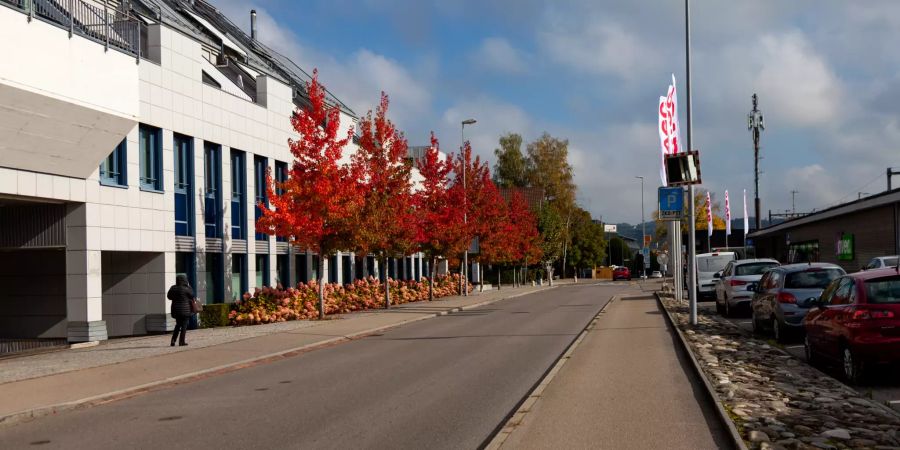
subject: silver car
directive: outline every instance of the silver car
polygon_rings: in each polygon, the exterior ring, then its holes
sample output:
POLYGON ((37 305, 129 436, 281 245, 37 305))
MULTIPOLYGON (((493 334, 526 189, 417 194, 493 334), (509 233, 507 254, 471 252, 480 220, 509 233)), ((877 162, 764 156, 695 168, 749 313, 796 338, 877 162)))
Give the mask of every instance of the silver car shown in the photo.
POLYGON ((891 256, 885 256, 873 258, 862 270, 866 270, 882 268, 887 267, 896 267, 898 264, 898 255, 891 256))
POLYGON ((714 275, 718 281, 715 288, 716 294, 716 307, 718 312, 726 316, 732 316, 736 309, 749 306, 753 293, 747 290, 747 286, 758 282, 766 270, 779 265, 779 261, 772 259, 743 259, 729 262, 722 271, 714 275))
POLYGON ((827 263, 802 263, 782 266, 771 269, 765 273, 759 283, 747 286, 753 289, 753 298, 751 302, 751 309, 753 329, 755 333, 762 333, 771 329, 777 342, 784 342, 792 332, 803 330, 803 319, 815 300, 819 298, 823 290, 831 281, 844 275, 845 271, 838 265, 827 263))

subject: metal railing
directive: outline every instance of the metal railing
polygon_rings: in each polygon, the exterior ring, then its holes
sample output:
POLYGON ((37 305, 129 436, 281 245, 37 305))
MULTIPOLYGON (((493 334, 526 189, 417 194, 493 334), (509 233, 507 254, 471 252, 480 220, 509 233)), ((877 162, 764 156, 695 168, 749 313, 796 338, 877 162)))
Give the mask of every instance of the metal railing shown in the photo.
POLYGON ((141 27, 143 23, 130 12, 108 7, 101 7, 78 0, 0 0, 0 4, 5 4, 21 11, 29 16, 29 20, 39 18, 69 31, 69 36, 79 35, 139 58, 141 53, 141 27))

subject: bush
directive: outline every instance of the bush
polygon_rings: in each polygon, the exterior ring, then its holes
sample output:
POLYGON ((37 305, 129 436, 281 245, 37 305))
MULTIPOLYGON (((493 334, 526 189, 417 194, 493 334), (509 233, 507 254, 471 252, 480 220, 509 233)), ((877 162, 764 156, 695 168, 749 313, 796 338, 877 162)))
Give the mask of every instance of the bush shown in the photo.
MULTIPOLYGON (((318 285, 316 281, 298 284, 296 288, 280 289, 269 287, 255 289, 253 294, 245 293, 242 299, 231 305, 231 311, 227 315, 227 323, 234 325, 248 325, 318 318, 318 285)), ((325 309, 327 315, 384 307, 384 286, 380 280, 371 277, 342 286, 333 284, 325 284, 325 309)), ((428 300, 429 280, 417 281, 389 280, 392 305, 428 300)), ((459 274, 436 278, 434 286, 434 298, 459 295, 459 274)), ((471 283, 467 289, 472 290, 471 283)))
POLYGON ((222 303, 216 303, 212 304, 205 304, 202 311, 199 314, 201 328, 210 328, 226 326, 230 324, 229 314, 232 308, 232 304, 222 303))

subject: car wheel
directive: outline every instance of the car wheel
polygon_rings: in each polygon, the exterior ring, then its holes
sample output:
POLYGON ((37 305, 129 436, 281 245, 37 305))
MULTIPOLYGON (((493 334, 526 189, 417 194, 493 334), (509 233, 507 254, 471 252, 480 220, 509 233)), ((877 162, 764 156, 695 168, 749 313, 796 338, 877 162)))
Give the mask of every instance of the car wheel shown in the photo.
POLYGON ((850 347, 845 345, 842 349, 842 353, 843 371, 845 380, 850 383, 855 384, 859 382, 862 379, 863 371, 862 365, 850 347))
POLYGON ((815 354, 812 348, 809 339, 808 334, 804 339, 804 351, 808 365, 809 364, 815 367, 818 363, 818 359, 815 354))

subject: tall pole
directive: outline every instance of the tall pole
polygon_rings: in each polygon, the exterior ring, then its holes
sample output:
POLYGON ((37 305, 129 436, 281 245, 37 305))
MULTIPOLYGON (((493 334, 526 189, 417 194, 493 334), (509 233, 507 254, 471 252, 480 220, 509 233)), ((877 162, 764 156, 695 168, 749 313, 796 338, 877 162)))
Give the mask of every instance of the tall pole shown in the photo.
MULTIPOLYGON (((689 185, 689 211, 688 264, 689 270, 688 277, 690 321, 691 325, 697 325, 697 293, 696 242, 696 227, 694 193, 694 185, 689 185)), ((690 51, 690 13, 689 0, 685 0, 685 40, 686 62, 686 92, 687 106, 686 110, 687 126, 687 147, 690 152, 693 149, 692 144, 692 109, 690 64, 691 60, 690 51)))
POLYGON ((796 190, 792 190, 791 192, 792 196, 792 214, 796 215, 795 200, 795 195, 800 192, 796 190))
POLYGON ((748 116, 748 128, 751 132, 754 148, 754 172, 755 194, 754 202, 755 204, 755 224, 758 231, 761 227, 761 207, 759 195, 759 151, 760 131, 764 129, 764 125, 762 113, 758 108, 758 96, 754 93, 752 96, 752 108, 751 112, 748 116))
MULTIPOLYGON (((465 153, 465 142, 464 131, 465 125, 469 124, 470 125, 476 123, 476 119, 466 119, 461 122, 461 153, 463 158, 462 165, 462 170, 464 201, 463 207, 464 211, 464 220, 465 228, 468 229, 467 224, 467 201, 466 174, 467 156, 465 153)), ((461 279, 463 295, 468 296, 467 282, 468 266, 468 250, 470 243, 467 242, 461 269, 461 279)))
POLYGON ((646 246, 645 238, 646 234, 645 226, 644 211, 644 176, 637 176, 634 178, 639 178, 641 181, 641 214, 642 234, 641 238, 642 258, 642 263, 643 267, 641 268, 642 278, 646 277, 646 267, 647 261, 643 260, 645 251, 643 250, 646 246))

